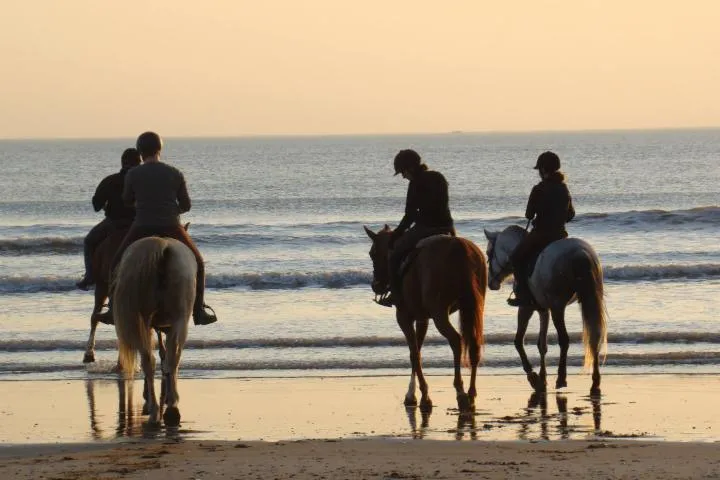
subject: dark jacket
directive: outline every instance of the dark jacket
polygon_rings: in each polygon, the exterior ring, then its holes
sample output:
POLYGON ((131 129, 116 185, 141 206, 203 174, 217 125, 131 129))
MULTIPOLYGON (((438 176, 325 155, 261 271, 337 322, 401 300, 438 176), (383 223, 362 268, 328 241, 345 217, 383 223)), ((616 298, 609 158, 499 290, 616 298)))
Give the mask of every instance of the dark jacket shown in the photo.
POLYGON ((108 176, 103 179, 98 186, 92 199, 92 202, 95 212, 104 209, 106 217, 114 221, 132 221, 135 215, 135 211, 134 207, 126 205, 122 199, 122 195, 126 173, 130 168, 124 168, 119 172, 108 176))
POLYGON ((570 194, 564 176, 561 172, 555 172, 532 188, 525 215, 527 219, 533 219, 533 228, 541 231, 564 231, 566 223, 574 218, 575 212, 570 194))
POLYGON ((427 227, 447 227, 450 231, 453 227, 453 221, 449 208, 448 183, 441 173, 430 170, 419 171, 410 182, 408 188, 406 202, 405 215, 393 233, 395 239, 414 223, 427 227))

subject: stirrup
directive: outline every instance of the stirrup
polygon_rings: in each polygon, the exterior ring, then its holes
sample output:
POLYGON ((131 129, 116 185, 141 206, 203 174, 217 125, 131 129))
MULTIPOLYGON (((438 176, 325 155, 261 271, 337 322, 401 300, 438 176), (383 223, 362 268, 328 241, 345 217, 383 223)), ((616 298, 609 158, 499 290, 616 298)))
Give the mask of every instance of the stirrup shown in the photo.
POLYGON ((208 325, 217 322, 217 316, 213 308, 206 304, 203 304, 201 308, 197 311, 193 313, 193 318, 195 325, 208 325), (210 311, 209 313, 204 309, 209 309, 210 311))
POLYGON ((76 287, 81 290, 86 291, 90 290, 90 287, 94 285, 95 282, 90 279, 86 276, 83 276, 83 278, 75 283, 76 287))
POLYGON ((507 300, 507 304, 513 307, 526 307, 537 308, 536 303, 532 299, 528 299, 524 301, 518 298, 517 296, 513 297, 512 298, 512 294, 507 300))
POLYGON ((391 293, 385 293, 378 298, 376 295, 376 297, 373 301, 379 305, 386 307, 391 307, 395 306, 395 304, 391 293))

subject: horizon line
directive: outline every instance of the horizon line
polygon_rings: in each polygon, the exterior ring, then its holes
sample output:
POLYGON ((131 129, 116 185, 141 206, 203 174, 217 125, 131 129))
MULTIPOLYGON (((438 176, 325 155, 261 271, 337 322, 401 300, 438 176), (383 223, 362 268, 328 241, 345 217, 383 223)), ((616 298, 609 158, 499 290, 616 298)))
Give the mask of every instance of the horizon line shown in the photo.
MULTIPOLYGON (((317 138, 340 137, 381 137, 404 136, 430 136, 453 135, 498 135, 531 134, 576 133, 644 132, 720 130, 720 126, 698 126, 696 127, 653 127, 617 128, 562 129, 510 130, 487 130, 483 131, 463 130, 459 129, 439 132, 401 132, 379 133, 273 133, 217 135, 212 134, 204 135, 167 135, 162 137, 170 139, 227 139, 280 138, 317 138)), ((52 136, 0 137, 0 141, 28 141, 32 140, 41 141, 68 140, 123 140, 135 137, 131 136, 92 136, 88 137, 76 136, 52 136)))

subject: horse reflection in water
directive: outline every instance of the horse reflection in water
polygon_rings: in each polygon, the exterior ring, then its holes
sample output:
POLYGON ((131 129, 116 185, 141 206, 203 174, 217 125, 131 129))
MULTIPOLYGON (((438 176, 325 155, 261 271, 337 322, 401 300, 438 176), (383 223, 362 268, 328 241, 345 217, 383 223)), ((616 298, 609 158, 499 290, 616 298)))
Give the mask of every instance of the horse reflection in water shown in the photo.
POLYGON ((588 407, 575 407, 568 414, 568 398, 563 394, 555 394, 557 413, 553 414, 548 412, 548 394, 544 392, 533 392, 529 399, 523 415, 515 419, 506 416, 503 421, 509 423, 515 423, 519 425, 518 438, 522 440, 535 440, 534 426, 539 425, 539 439, 548 440, 555 437, 565 440, 583 433, 594 435, 601 435, 601 405, 599 396, 583 397, 583 400, 590 401, 593 419, 593 430, 581 426, 571 425, 569 421, 569 415, 579 418, 587 413, 588 407), (553 432, 549 429, 550 422, 557 422, 553 432))
POLYGON ((162 407, 157 400, 154 384, 155 365, 153 328, 162 331, 166 336, 165 348, 161 349, 163 382, 166 393, 163 403, 167 405, 163 416, 166 426, 178 426, 180 419, 177 379, 180 359, 187 336, 189 320, 195 296, 197 263, 190 249, 177 240, 157 237, 147 237, 139 240, 130 245, 121 259, 114 282, 114 295, 113 317, 118 338, 119 359, 122 369, 131 381, 134 375, 139 352, 145 379, 144 383, 145 401, 142 413, 149 415, 148 422, 152 425, 159 425, 162 407))

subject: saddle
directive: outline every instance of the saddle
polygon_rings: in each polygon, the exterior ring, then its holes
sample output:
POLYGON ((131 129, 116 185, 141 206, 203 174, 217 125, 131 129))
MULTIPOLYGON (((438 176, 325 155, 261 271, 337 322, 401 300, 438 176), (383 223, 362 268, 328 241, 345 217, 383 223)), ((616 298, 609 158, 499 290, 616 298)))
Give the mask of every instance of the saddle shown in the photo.
POLYGON ((401 261, 398 273, 398 278, 401 279, 407 271, 423 247, 427 246, 439 240, 451 236, 448 234, 436 234, 429 236, 422 239, 416 244, 414 248, 409 251, 401 261))

